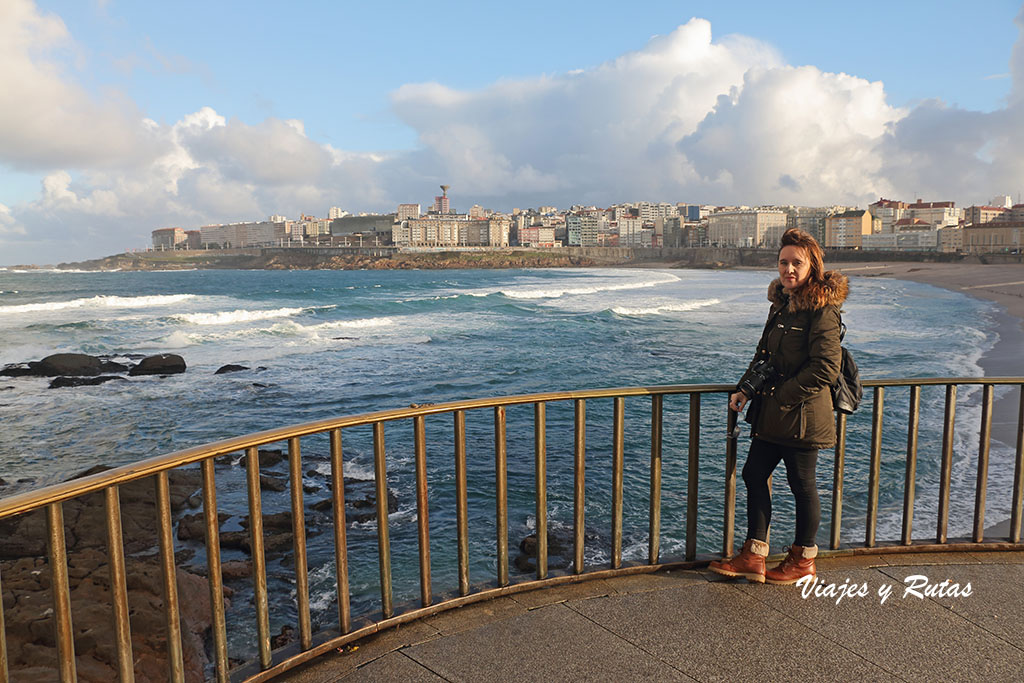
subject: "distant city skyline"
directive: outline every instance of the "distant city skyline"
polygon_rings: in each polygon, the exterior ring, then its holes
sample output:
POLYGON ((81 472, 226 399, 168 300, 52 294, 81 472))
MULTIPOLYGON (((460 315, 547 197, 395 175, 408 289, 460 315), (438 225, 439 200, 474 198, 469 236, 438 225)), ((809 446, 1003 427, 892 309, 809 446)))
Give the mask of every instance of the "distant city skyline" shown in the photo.
POLYGON ((994 195, 1024 193, 1024 14, 1020 1, 880 3, 652 2, 629 8, 607 2, 521 3, 497 7, 465 2, 357 4, 343 3, 120 3, 115 0, 7 0, 0 9, 0 254, 0 264, 79 260, 145 244, 152 228, 321 212, 333 206, 349 212, 394 211, 399 202, 429 203, 441 182, 450 182, 461 206, 477 204, 505 212, 514 207, 654 201, 726 204, 864 205, 881 197, 984 204, 994 195))

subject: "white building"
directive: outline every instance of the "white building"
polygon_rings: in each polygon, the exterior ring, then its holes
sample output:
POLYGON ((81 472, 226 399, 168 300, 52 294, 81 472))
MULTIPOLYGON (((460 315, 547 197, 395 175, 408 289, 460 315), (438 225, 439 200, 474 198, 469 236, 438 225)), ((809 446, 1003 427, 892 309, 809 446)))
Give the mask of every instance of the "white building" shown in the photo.
POLYGON ((739 247, 777 247, 779 238, 786 225, 786 213, 778 209, 747 209, 743 210, 721 211, 708 215, 708 239, 712 245, 739 247))

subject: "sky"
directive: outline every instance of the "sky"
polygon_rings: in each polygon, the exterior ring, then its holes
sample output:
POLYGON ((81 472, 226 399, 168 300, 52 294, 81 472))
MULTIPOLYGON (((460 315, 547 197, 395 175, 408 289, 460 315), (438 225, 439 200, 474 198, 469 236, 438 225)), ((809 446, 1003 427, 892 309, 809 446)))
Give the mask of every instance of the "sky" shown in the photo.
POLYGON ((271 214, 325 216, 332 205, 351 212, 394 211, 398 202, 429 204, 443 182, 459 211, 477 203, 496 210, 636 201, 864 206, 880 198, 957 202, 958 206, 987 203, 995 196, 1024 194, 1024 8, 1019 0, 824 3, 820 2, 645 1, 634 6, 601 0, 494 3, 449 0, 396 2, 193 2, 155 3, 112 0, 0 0, 0 265, 73 261, 146 247, 155 228, 265 219, 271 214))

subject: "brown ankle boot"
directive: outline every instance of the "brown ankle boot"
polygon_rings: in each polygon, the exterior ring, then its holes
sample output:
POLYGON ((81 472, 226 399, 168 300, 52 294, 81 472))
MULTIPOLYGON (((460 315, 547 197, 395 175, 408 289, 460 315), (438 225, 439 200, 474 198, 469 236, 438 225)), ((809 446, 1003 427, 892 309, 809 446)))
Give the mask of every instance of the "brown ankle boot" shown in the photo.
POLYGON ((712 561, 709 565, 709 569, 714 572, 729 577, 745 577, 749 582, 764 583, 765 579, 765 558, 768 553, 768 543, 755 539, 748 539, 743 546, 741 552, 730 560, 712 561))
POLYGON ((765 581, 770 584, 779 585, 788 585, 796 583, 802 577, 816 575, 815 558, 818 550, 817 546, 804 547, 796 545, 791 545, 787 557, 776 567, 766 572, 765 581))

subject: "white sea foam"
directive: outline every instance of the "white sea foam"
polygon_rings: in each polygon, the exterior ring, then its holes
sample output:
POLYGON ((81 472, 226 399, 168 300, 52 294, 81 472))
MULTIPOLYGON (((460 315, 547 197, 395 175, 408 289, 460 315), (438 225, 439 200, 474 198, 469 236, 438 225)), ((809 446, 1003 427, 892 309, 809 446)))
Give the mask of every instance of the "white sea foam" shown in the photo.
POLYGON ((648 307, 613 307, 611 311, 620 315, 636 316, 651 315, 656 315, 664 313, 683 312, 689 311, 721 303, 720 299, 707 299, 703 300, 699 300, 675 303, 669 303, 648 307))
POLYGON ((239 309, 231 311, 224 311, 213 313, 202 313, 180 314, 171 316, 172 320, 198 325, 222 325, 292 316, 302 313, 304 309, 300 308, 278 308, 280 309, 254 310, 239 309))
POLYGON ((194 298, 192 294, 176 294, 132 297, 110 296, 103 295, 66 301, 0 306, 0 315, 9 314, 19 314, 37 312, 58 311, 71 309, 120 308, 143 308, 176 304, 194 298))
POLYGON ((500 290, 503 295, 510 298, 519 299, 557 298, 568 295, 587 295, 610 291, 618 291, 652 287, 662 284, 679 281, 679 277, 666 273, 660 273, 654 278, 621 282, 599 282, 583 286, 533 287, 518 289, 506 289, 500 290))

